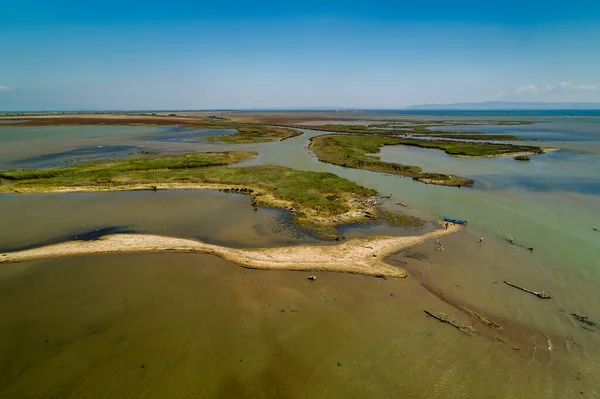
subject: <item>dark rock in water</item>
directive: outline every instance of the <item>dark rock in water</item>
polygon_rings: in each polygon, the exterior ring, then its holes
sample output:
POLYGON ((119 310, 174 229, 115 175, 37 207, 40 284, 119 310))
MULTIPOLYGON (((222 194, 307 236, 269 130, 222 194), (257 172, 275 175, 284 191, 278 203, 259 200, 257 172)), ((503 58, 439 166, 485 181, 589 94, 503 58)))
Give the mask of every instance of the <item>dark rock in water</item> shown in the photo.
POLYGON ((572 316, 578 321, 583 324, 584 324, 589 327, 598 328, 597 324, 589 319, 589 317, 576 314, 572 313, 572 316))
POLYGON ((316 280, 316 276, 312 275, 311 274, 308 278, 308 280, 314 281, 316 280))

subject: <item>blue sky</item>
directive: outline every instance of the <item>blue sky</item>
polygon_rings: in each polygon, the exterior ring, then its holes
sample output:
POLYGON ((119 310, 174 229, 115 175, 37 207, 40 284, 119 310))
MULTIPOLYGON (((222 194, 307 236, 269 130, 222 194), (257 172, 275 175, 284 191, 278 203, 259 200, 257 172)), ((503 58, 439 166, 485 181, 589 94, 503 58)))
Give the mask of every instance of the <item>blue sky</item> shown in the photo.
POLYGON ((108 0, 101 3, 64 1, 22 0, 3 5, 0 17, 0 110, 149 109, 269 108, 324 107, 399 108, 410 104, 479 101, 600 101, 600 1, 575 0, 568 1, 509 0, 500 2, 480 1, 300 1, 207 1, 137 2, 108 0))

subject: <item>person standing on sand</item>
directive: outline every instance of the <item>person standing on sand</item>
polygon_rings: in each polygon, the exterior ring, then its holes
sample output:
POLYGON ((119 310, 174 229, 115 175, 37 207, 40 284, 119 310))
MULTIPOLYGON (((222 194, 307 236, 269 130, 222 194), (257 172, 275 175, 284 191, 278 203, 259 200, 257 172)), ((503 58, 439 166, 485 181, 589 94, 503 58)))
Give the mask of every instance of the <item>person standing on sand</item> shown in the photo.
POLYGON ((483 236, 481 236, 479 240, 479 243, 483 243, 483 236))
POLYGON ((445 229, 447 230, 449 225, 447 221, 445 224, 445 229))

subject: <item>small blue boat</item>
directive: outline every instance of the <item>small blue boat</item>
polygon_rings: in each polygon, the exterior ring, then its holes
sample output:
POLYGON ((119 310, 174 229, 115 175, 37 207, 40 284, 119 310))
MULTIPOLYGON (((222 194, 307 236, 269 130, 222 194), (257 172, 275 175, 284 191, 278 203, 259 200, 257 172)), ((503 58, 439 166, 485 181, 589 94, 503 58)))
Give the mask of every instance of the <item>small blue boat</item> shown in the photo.
POLYGON ((466 220, 455 219, 453 218, 444 217, 444 221, 453 223, 458 224, 464 225, 468 224, 466 220))

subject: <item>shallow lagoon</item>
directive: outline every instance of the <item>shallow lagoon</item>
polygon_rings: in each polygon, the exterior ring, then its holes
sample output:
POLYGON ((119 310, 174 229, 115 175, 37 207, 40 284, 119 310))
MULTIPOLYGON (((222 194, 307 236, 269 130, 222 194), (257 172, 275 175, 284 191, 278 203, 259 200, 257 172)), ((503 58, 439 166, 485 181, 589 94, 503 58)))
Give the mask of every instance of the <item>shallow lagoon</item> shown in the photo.
POLYGON ((3 223, 12 228, 0 230, 0 251, 7 251, 74 239, 92 239, 98 234, 123 233, 145 233, 198 239, 211 243, 239 247, 261 247, 316 242, 308 233, 287 223, 289 217, 286 211, 262 208, 254 212, 249 196, 204 190, 174 191, 144 191, 122 192, 19 195, 0 195, 0 214, 4 214, 3 223))
POLYGON ((387 280, 344 274, 320 273, 317 282, 308 281, 302 272, 273 272, 244 269, 209 255, 175 254, 146 254, 54 259, 8 265, 0 269, 0 312, 3 322, 0 334, 0 394, 4 397, 82 398, 127 397, 235 398, 240 397, 313 398, 373 398, 410 397, 445 398, 559 398, 580 396, 593 398, 599 388, 589 367, 591 359, 572 349, 580 363, 555 361, 535 352, 511 349, 476 334, 469 336, 426 317, 421 307, 450 312, 454 310, 422 287, 416 279, 387 280))
MULTIPOLYGON (((440 151, 391 146, 382 150, 382 159, 422 166, 425 170, 445 171, 475 178, 478 184, 472 190, 424 185, 406 178, 338 167, 320 162, 305 148, 310 137, 323 132, 305 131, 305 135, 277 143, 248 145, 225 145, 186 141, 163 142, 151 139, 152 132, 84 138, 79 141, 62 138, 46 141, 46 148, 61 150, 63 146, 118 145, 141 146, 171 151, 250 149, 261 155, 243 164, 275 164, 305 170, 329 171, 386 194, 393 194, 389 207, 397 200, 413 205, 411 210, 400 209, 433 221, 444 215, 467 219, 471 223, 466 232, 444 239, 445 252, 435 251, 432 244, 417 250, 427 256, 404 265, 413 277, 403 283, 341 275, 316 281, 320 290, 337 290, 334 298, 348 297, 343 304, 345 315, 326 313, 341 324, 349 339, 332 353, 318 343, 321 337, 331 337, 325 325, 318 322, 324 303, 316 299, 313 314, 302 314, 301 325, 315 325, 306 342, 298 338, 285 344, 293 352, 278 355, 290 360, 287 376, 293 371, 299 374, 292 382, 269 372, 269 378, 285 385, 290 397, 318 396, 313 389, 336 396, 352 397, 352 392, 375 397, 389 397, 401 390, 430 397, 537 397, 563 397, 599 395, 600 353, 600 334, 585 330, 569 313, 588 315, 598 323, 600 312, 600 235, 590 228, 600 223, 597 165, 600 139, 594 137, 600 118, 579 122, 576 118, 560 129, 561 141, 551 131, 546 134, 555 141, 535 143, 564 149, 521 163, 510 159, 456 159, 440 151), (424 307, 434 311, 445 311, 460 320, 462 314, 423 288, 423 284, 497 320, 508 320, 537 336, 548 336, 555 350, 548 356, 546 341, 535 354, 512 355, 501 345, 482 339, 463 338, 462 333, 427 318, 422 312, 424 307), (370 316, 354 300, 355 293, 374 298, 382 288, 376 284, 394 284, 396 303, 378 297, 372 302, 368 301, 370 316), (547 303, 502 285, 504 278, 536 290, 545 289, 555 298, 547 303), (360 358, 353 367, 337 366, 337 354, 360 358), (533 252, 504 241, 501 231, 512 232, 518 244, 536 247, 533 252), (326 380, 309 372, 324 363, 326 380), (483 246, 476 243, 480 234, 486 238, 483 246), (563 137, 573 131, 572 140, 563 137)), ((302 242, 311 238, 279 232, 277 211, 261 210, 254 216, 247 197, 241 197, 231 220, 223 216, 221 228, 211 229, 211 222, 191 213, 179 218, 173 210, 160 207, 160 224, 147 217, 143 222, 156 234, 164 222, 174 235, 197 231, 199 237, 223 244, 260 246, 265 243, 302 242), (268 226, 265 231, 255 226, 268 226)), ((232 389, 256 390, 257 371, 237 369, 230 361, 211 375, 232 389)), ((520 134, 530 139, 542 139, 547 125, 556 129, 559 124, 547 123, 536 125, 490 127, 496 133, 520 134)), ((231 301, 223 300, 222 309, 233 312, 229 327, 214 327, 216 331, 229 331, 240 320, 271 317, 260 304, 254 313, 241 313, 231 301)), ((250 341, 236 335, 227 342, 256 342, 266 337, 293 336, 287 321, 280 321, 256 333, 250 341)), ((130 193, 132 198, 122 211, 110 211, 111 205, 104 205, 106 219, 121 225, 135 222, 136 193, 130 193)), ((80 222, 71 210, 80 207, 82 216, 90 213, 94 204, 101 205, 100 197, 71 207, 62 207, 60 198, 48 202, 49 209, 56 209, 54 219, 69 211, 73 221, 80 222)), ((82 258, 74 262, 90 266, 90 279, 106 265, 131 259, 126 256, 111 258, 82 258)), ((42 378, 45 363, 35 356, 30 361, 43 367, 4 384, 8 392, 33 378, 42 378)), ((32 155, 20 150, 34 141, 0 145, 0 155, 10 154, 12 161, 32 155)), ((302 275, 285 283, 284 273, 261 272, 287 293, 306 276, 302 275)), ((272 348, 263 342, 250 356, 256 359, 255 368, 270 369, 265 363, 272 348)), ((193 193, 168 193, 170 203, 187 203, 190 210, 197 206, 193 193)), ((107 349, 120 360, 119 353, 100 332, 97 348, 107 349)), ((174 335, 164 348, 187 347, 192 343, 174 335)), ((217 357, 199 349, 200 369, 217 357)), ((74 278, 73 265, 57 272, 57 278, 74 278)), ((24 232, 13 239, 11 246, 33 240, 24 232)), ((144 262, 162 264, 161 255, 143 255, 144 262)), ((38 263, 41 271, 64 263, 50 260, 38 263)), ((175 376, 165 374, 159 389, 168 389, 175 376)), ((107 377, 97 374, 96 384, 106 380, 123 381, 117 376, 107 377)), ((233 289, 226 282, 214 286, 223 293, 233 289)), ((190 372, 187 361, 176 361, 184 374, 190 372)), ((84 324, 104 313, 99 311, 80 321, 84 324)), ((28 347, 37 338, 28 336, 20 342, 28 347)), ((213 210, 216 215, 230 211, 221 205, 213 210)), ((181 258, 186 268, 201 263, 181 258)), ((211 326, 196 327, 213 337, 211 326)), ((12 216, 10 226, 19 225, 19 217, 12 216)), ((45 148, 35 147, 33 153, 43 154, 45 148)), ((21 309, 35 310, 24 301, 21 309)), ((160 199, 161 193, 144 193, 160 199)), ((18 199, 25 210, 26 197, 18 199)), ((15 362, 6 370, 18 370, 15 362)), ((218 317, 205 309, 200 313, 218 317)), ((67 348, 61 355, 70 356, 67 348)))
POLYGON ((69 162, 83 162, 132 155, 138 151, 178 152, 178 144, 181 151, 188 151, 211 146, 208 142, 201 140, 205 137, 234 133, 233 129, 207 129, 183 128, 176 126, 123 126, 93 125, 89 126, 0 126, 0 169, 27 168, 61 166, 69 162))

